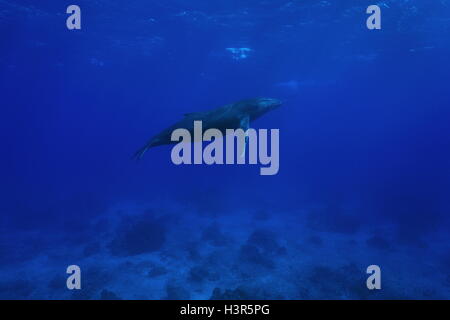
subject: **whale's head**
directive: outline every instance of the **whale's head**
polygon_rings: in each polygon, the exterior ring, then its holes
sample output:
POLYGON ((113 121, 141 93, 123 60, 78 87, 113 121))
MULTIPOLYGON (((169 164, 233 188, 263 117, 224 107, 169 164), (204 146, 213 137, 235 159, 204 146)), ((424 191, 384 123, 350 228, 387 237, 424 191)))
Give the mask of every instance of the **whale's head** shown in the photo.
POLYGON ((258 98, 256 99, 248 100, 243 103, 243 110, 241 109, 242 111, 247 112, 250 116, 252 120, 258 118, 266 113, 275 109, 276 109, 282 105, 282 102, 279 100, 271 98, 258 98))

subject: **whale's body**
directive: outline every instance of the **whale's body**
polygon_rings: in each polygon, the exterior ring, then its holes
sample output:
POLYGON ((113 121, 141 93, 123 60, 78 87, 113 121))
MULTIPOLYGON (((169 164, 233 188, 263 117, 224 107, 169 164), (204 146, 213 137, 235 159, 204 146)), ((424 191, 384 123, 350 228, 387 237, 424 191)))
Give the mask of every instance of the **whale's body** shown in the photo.
POLYGON ((134 158, 138 159, 142 158, 146 151, 151 148, 157 146, 178 143, 171 140, 172 132, 177 129, 187 129, 193 136, 194 132, 194 121, 202 121, 202 126, 203 130, 215 128, 221 131, 224 136, 226 133, 226 129, 237 129, 242 128, 245 132, 249 127, 249 123, 281 105, 279 100, 268 98, 257 98, 244 100, 207 111, 184 114, 184 118, 151 138, 148 143, 134 154, 134 158))

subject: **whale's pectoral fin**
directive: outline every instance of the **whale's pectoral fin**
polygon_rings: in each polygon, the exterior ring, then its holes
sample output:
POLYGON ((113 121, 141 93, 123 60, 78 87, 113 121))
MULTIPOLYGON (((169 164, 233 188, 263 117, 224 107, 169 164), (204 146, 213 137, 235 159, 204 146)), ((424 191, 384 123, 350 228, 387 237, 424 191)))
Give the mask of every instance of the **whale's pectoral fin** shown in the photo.
POLYGON ((241 157, 245 157, 246 153, 246 148, 248 144, 248 133, 250 118, 249 116, 242 118, 240 123, 240 127, 245 133, 244 143, 242 145, 242 149, 240 153, 240 154, 241 157))

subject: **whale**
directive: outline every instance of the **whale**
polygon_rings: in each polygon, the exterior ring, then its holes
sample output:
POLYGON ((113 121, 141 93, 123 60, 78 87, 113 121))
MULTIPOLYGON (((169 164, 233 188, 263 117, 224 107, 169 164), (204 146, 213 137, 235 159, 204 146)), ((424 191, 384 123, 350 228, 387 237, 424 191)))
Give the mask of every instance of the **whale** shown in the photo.
POLYGON ((280 100, 272 98, 255 98, 253 99, 246 99, 217 108, 210 110, 196 112, 186 113, 182 119, 151 137, 146 144, 135 152, 132 158, 137 160, 141 159, 147 151, 151 148, 164 145, 174 144, 177 142, 172 140, 172 133, 178 129, 186 129, 194 136, 194 121, 202 121, 203 130, 212 129, 219 129, 225 137, 227 133, 227 129, 242 129, 244 132, 248 130, 251 122, 259 118, 269 112, 276 109, 283 104, 280 100))

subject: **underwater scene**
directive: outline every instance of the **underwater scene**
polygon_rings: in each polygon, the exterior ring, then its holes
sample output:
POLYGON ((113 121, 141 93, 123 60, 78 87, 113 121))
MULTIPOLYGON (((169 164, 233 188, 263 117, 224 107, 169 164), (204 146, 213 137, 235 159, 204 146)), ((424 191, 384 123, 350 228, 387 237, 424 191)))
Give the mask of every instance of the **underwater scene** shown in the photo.
POLYGON ((283 299, 303 300, 328 299, 450 299, 450 0, 89 0, 58 1, 0 0, 0 135, 3 141, 0 162, 0 299, 168 299, 172 300, 283 299), (234 130, 236 140, 225 130, 234 130))

